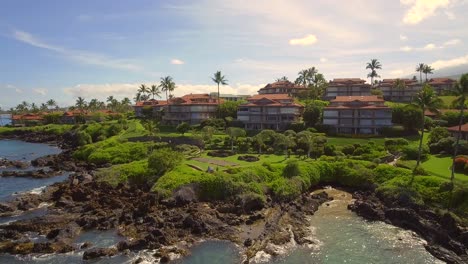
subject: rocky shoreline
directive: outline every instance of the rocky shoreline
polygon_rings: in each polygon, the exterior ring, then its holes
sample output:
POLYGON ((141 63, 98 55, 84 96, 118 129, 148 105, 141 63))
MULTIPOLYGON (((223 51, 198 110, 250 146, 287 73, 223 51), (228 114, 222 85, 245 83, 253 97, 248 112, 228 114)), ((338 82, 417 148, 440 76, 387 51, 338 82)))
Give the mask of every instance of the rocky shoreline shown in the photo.
POLYGON ((349 209, 355 212, 360 216, 371 221, 382 221, 406 229, 414 231, 420 236, 427 241, 426 250, 436 257, 448 263, 468 263, 468 228, 458 225, 456 221, 451 214, 446 213, 441 216, 435 213, 430 209, 424 206, 398 201, 385 200, 371 192, 356 192, 352 194, 355 202, 349 206, 349 209))
MULTIPOLYGON (((24 194, 7 203, 0 203, 0 216, 7 216, 36 208, 42 204, 49 204, 46 215, 26 220, 21 220, 0 226, 0 253, 20 254, 41 253, 61 253, 79 250, 74 241, 80 233, 90 230, 116 230, 125 240, 110 248, 92 248, 84 251, 83 259, 90 259, 148 249, 155 250, 154 256, 162 262, 166 262, 177 256, 187 255, 191 245, 200 240, 218 239, 231 241, 239 245, 247 263, 262 259, 266 255, 272 256, 284 254, 288 248, 298 245, 305 245, 315 243, 309 237, 306 216, 313 215, 321 204, 332 199, 324 192, 317 194, 306 193, 291 202, 277 202, 270 198, 264 203, 242 197, 228 201, 199 201, 196 192, 196 186, 191 185, 180 188, 168 199, 164 199, 144 188, 120 184, 114 187, 106 183, 95 181, 93 175, 94 165, 73 161, 71 154, 74 148, 73 144, 64 144, 64 138, 36 133, 17 134, 10 138, 39 143, 55 143, 65 150, 59 154, 42 157, 30 162, 34 167, 48 167, 50 170, 40 172, 41 177, 53 176, 57 171, 69 171, 74 172, 67 181, 49 186, 40 194, 24 194), (25 234, 35 232, 46 237, 48 242, 33 242, 25 234)), ((352 194, 356 201, 348 208, 366 219, 384 221, 390 224, 415 231, 428 242, 426 249, 436 257, 449 263, 467 263, 468 231, 466 227, 460 227, 450 215, 438 216, 429 209, 410 204, 402 204, 395 201, 383 201, 372 192, 357 191, 352 194)), ((11 176, 27 176, 28 171, 11 176)), ((81 249, 89 248, 89 242, 81 245, 81 249)))

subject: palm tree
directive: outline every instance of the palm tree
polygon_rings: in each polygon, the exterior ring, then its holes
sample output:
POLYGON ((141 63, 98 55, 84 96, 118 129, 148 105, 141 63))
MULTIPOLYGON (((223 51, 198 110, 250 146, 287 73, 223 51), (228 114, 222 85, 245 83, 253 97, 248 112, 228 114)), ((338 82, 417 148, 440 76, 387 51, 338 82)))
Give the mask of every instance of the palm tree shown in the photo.
POLYGON ((318 72, 315 67, 311 67, 311 68, 301 70, 298 74, 298 76, 295 81, 296 84, 301 85, 305 87, 308 87, 312 82, 315 75, 318 72))
POLYGON ((49 110, 47 104, 46 103, 42 103, 40 107, 40 111, 41 111, 45 112, 49 110))
POLYGON ((56 105, 57 105, 55 100, 51 99, 47 101, 46 104, 48 107, 53 109, 56 105))
POLYGON ((39 109, 35 103, 32 103, 31 106, 31 110, 33 113, 37 113, 39 110, 39 109))
POLYGON ((85 99, 81 97, 78 97, 75 104, 76 108, 77 108, 81 111, 79 112, 83 112, 86 107, 87 104, 86 103, 85 99))
POLYGON ((453 186, 455 174, 455 160, 458 153, 460 137, 461 135, 461 126, 463 125, 464 121, 464 112, 465 104, 468 94, 468 73, 464 73, 460 78, 459 82, 458 82, 456 87, 456 91, 455 91, 457 96, 456 103, 460 108, 459 123, 458 132, 456 138, 456 142, 452 158, 451 179, 450 177, 451 182, 452 187, 453 186))
POLYGON ((429 65, 425 64, 422 72, 425 74, 426 83, 428 81, 427 74, 433 74, 434 69, 429 65))
POLYGON ((213 82, 217 83, 218 91, 218 106, 220 103, 220 92, 219 88, 220 84, 222 85, 226 85, 228 84, 226 78, 225 80, 225 76, 222 75, 221 71, 217 71, 212 78, 213 82))
POLYGON ((171 91, 174 91, 175 87, 175 83, 172 78, 171 76, 167 76, 162 78, 161 79, 159 87, 162 89, 160 90, 166 93, 166 99, 168 105, 169 103, 169 98, 168 93, 170 94, 171 91))
POLYGON ((141 84, 138 90, 136 91, 141 95, 146 95, 146 93, 147 93, 149 89, 148 88, 145 84, 141 84))
POLYGON ((276 79, 276 82, 285 81, 289 81, 288 77, 284 76, 283 76, 280 78, 276 79))
POLYGON ((91 99, 89 103, 88 104, 88 108, 92 111, 96 111, 98 108, 98 100, 96 99, 91 99))
MULTIPOLYGON (((413 104, 419 108, 420 108, 422 112, 421 132, 419 145, 417 162, 415 170, 419 167, 421 160, 422 145, 423 141, 424 134, 425 120, 425 116, 424 114, 426 110, 430 110, 432 112, 437 113, 439 108, 442 104, 442 100, 439 98, 437 96, 433 89, 429 85, 425 84, 420 92, 418 92, 414 100, 413 104)), ((411 185, 414 179, 414 172, 410 184, 411 185)))
POLYGON ((161 97, 160 94, 161 93, 158 86, 154 85, 153 84, 149 90, 149 92, 152 96, 152 98, 153 100, 155 96, 159 97, 159 98, 161 97))
POLYGON ((420 83, 422 83, 422 74, 425 68, 425 64, 423 63, 419 63, 416 68, 416 72, 419 72, 420 74, 420 83))
POLYGON ((374 78, 376 77, 380 77, 377 73, 376 69, 382 69, 382 66, 380 62, 376 59, 371 59, 371 61, 366 65, 366 69, 370 69, 372 71, 368 74, 368 78, 370 77, 371 79, 371 83, 373 87, 374 85, 374 78))

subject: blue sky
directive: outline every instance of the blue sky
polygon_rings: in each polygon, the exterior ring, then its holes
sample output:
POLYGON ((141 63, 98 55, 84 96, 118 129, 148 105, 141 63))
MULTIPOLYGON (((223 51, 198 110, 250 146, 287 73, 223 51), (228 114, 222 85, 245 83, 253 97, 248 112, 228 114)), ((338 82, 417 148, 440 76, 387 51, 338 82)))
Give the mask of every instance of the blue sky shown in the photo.
POLYGON ((188 93, 216 91, 209 77, 219 69, 227 76, 230 86, 222 88, 225 93, 252 94, 263 85, 285 75, 294 80, 299 70, 313 65, 329 79, 340 77, 366 77, 365 63, 375 57, 384 64, 380 74, 384 79, 412 75, 416 64, 422 62, 432 65, 437 71, 449 67, 468 65, 468 0, 458 0, 345 1, 337 0, 310 1, 306 0, 194 1, 104 0, 56 1, 2 0, 0 6, 0 107, 9 108, 23 100, 40 103, 52 97, 62 105, 72 104, 77 96, 103 99, 108 95, 133 97, 139 83, 158 83, 159 77, 172 75, 177 83, 176 96, 188 93))

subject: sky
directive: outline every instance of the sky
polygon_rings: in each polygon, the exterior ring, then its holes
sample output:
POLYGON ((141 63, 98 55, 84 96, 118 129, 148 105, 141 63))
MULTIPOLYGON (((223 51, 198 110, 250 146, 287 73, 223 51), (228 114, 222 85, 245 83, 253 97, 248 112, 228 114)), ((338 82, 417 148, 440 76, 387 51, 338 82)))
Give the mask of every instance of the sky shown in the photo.
POLYGON ((384 68, 378 72, 384 79, 415 75, 415 65, 426 62, 438 71, 452 67, 468 66, 468 0, 375 0, 371 1, 357 0, 287 0, 167 0, 99 0, 62 1, 58 0, 1 0, 0 5, 0 107, 6 109, 24 101, 42 103, 53 97, 61 106, 72 105, 78 96, 103 100, 108 96, 133 98, 140 84, 158 84, 161 77, 171 75, 177 84, 175 95, 213 92, 217 90, 210 77, 220 69, 230 84, 221 88, 221 93, 254 94, 261 87, 284 75, 293 81, 301 69, 314 66, 328 79, 354 77, 367 78, 366 63, 376 57, 384 68))

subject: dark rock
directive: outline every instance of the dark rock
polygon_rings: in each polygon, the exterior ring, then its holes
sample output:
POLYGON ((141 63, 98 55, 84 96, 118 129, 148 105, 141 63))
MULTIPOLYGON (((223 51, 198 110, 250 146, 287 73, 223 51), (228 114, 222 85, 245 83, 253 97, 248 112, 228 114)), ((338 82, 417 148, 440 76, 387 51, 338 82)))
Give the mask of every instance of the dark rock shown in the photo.
POLYGON ((354 204, 349 205, 348 208, 349 209, 355 212, 360 216, 361 216, 369 220, 379 220, 381 221, 385 219, 385 214, 382 209, 377 205, 367 201, 356 200, 354 204))
POLYGON ((81 245, 80 249, 85 249, 90 247, 91 245, 92 247, 92 243, 90 242, 85 242, 81 245))
POLYGON ((248 238, 244 241, 244 246, 246 247, 250 247, 253 243, 252 239, 248 238))
POLYGON ((194 202, 197 202, 198 200, 196 192, 196 186, 192 184, 190 185, 183 186, 174 191, 173 197, 175 201, 177 206, 180 206, 194 202))
POLYGON ((242 155, 244 156, 240 156, 239 155, 238 160, 249 162, 254 162, 259 161, 259 158, 257 156, 247 155, 242 155))
POLYGON ((113 256, 117 254, 117 249, 113 248, 93 248, 95 249, 91 249, 84 252, 83 257, 84 260, 88 260, 102 257, 106 257, 113 256))
POLYGON ((8 212, 12 212, 15 211, 15 207, 12 204, 0 202, 0 213, 8 212))

